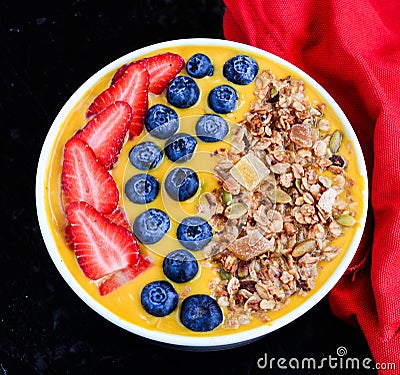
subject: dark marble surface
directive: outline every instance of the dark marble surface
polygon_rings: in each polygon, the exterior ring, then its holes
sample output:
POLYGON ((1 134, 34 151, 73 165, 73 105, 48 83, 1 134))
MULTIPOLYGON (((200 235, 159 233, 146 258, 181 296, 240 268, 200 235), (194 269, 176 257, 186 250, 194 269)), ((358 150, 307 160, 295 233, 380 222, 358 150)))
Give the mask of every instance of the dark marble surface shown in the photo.
POLYGON ((336 373, 332 370, 301 371, 297 370, 259 369, 256 361, 267 353, 268 357, 298 358, 335 356, 338 346, 345 346, 352 357, 372 357, 364 338, 358 330, 348 326, 333 316, 325 299, 305 315, 289 325, 249 345, 225 351, 207 353, 183 352, 156 345, 114 326, 94 312, 80 300, 59 275, 46 250, 38 225, 35 208, 34 186, 37 163, 42 143, 53 120, 65 101, 89 76, 114 59, 140 47, 165 40, 192 37, 209 37, 222 38, 222 18, 224 7, 221 1, 116 1, 104 2, 74 1, 34 2, 9 0, 0 2, 0 85, 1 163, 3 170, 1 189, 2 244, 0 254, 0 374, 78 374, 133 373, 137 370, 152 374, 162 370, 162 374, 206 373, 210 374, 315 373, 336 373))

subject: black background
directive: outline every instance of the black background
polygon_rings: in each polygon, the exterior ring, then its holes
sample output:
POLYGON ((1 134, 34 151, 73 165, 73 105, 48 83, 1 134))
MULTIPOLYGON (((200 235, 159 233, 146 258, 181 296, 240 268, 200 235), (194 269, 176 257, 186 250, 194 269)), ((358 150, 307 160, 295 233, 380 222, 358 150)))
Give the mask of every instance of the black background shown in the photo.
POLYGON ((335 357, 338 346, 346 346, 349 356, 362 359, 371 355, 362 333, 334 317, 326 299, 293 323, 251 344, 234 349, 207 353, 185 352, 156 345, 113 325, 93 311, 80 300, 59 275, 47 252, 40 233, 36 215, 34 187, 37 163, 42 144, 54 118, 70 95, 95 72, 118 57, 143 46, 167 40, 194 37, 223 38, 222 21, 224 6, 221 1, 123 1, 115 0, 104 3, 97 1, 55 1, 51 2, 1 1, 0 18, 0 91, 1 161, 2 171, 0 217, 2 218, 0 256, 0 374, 74 374, 133 373, 138 372, 172 374, 203 373, 209 374, 320 373, 336 373, 332 370, 304 371, 297 370, 261 369, 257 368, 257 360, 267 352, 268 357, 298 358, 311 357, 318 359, 331 355, 335 357))

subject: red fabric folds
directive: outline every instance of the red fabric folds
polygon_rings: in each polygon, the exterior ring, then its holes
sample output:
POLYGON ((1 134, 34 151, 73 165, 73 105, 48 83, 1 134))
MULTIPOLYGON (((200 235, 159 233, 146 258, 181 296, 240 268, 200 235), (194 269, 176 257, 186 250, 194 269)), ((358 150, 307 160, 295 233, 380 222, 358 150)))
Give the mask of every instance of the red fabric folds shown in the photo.
POLYGON ((245 0, 241 1, 225 0, 224 32, 225 38, 255 46, 275 54, 296 65, 315 79, 328 91, 341 107, 354 128, 364 153, 369 177, 370 203, 369 215, 363 239, 349 269, 329 295, 332 311, 340 318, 350 322, 357 322, 365 334, 376 363, 396 362, 397 371, 381 371, 382 374, 400 373, 400 269, 399 265, 400 247, 400 21, 400 2, 396 0, 325 0, 297 0, 279 1, 245 0))

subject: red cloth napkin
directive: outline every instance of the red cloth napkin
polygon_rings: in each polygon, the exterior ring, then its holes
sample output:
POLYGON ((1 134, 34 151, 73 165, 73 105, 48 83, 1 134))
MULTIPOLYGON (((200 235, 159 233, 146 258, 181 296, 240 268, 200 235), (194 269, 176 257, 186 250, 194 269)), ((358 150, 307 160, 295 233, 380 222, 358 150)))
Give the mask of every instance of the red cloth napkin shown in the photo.
POLYGON ((335 99, 348 117, 357 135, 364 153, 368 171, 371 204, 364 236, 356 255, 348 270, 330 294, 329 299, 333 313, 346 321, 358 323, 365 335, 376 363, 396 362, 397 370, 380 372, 385 374, 400 373, 400 132, 400 0, 295 0, 279 1, 245 0, 224 0, 227 7, 224 19, 225 38, 255 46, 275 54, 295 64, 319 82, 335 99))

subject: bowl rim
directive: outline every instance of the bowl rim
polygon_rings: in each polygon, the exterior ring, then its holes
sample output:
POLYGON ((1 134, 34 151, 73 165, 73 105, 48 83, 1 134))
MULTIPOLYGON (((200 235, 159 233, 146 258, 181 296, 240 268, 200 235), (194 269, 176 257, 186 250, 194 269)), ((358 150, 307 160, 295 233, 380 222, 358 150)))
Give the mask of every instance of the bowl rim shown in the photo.
POLYGON ((266 335, 292 322, 316 305, 321 299, 327 295, 343 275, 355 254, 362 237, 366 219, 368 206, 368 183, 367 172, 364 157, 356 135, 350 123, 342 110, 336 102, 322 86, 306 73, 296 66, 281 58, 269 52, 245 44, 222 39, 206 38, 186 38, 166 41, 149 45, 126 54, 114 60, 98 71, 83 83, 70 97, 58 113, 51 126, 44 141, 38 162, 35 191, 37 215, 42 236, 49 254, 60 274, 76 294, 91 308, 104 318, 118 326, 130 332, 154 341, 181 347, 222 348, 232 345, 239 345, 266 335), (147 54, 164 48, 186 46, 203 46, 236 48, 244 53, 260 55, 291 70, 304 79, 307 85, 312 86, 333 110, 341 122, 354 147, 357 160, 357 165, 361 176, 364 180, 363 199, 363 211, 360 216, 360 224, 356 230, 352 241, 343 258, 335 270, 323 284, 313 294, 298 306, 286 314, 265 325, 240 332, 208 337, 186 336, 147 329, 126 321, 110 311, 90 296, 72 275, 64 263, 58 251, 49 223, 44 204, 46 197, 45 183, 49 164, 49 160, 55 140, 62 124, 67 116, 82 97, 99 79, 127 62, 147 54))

